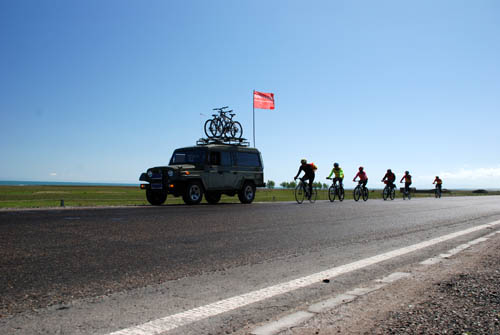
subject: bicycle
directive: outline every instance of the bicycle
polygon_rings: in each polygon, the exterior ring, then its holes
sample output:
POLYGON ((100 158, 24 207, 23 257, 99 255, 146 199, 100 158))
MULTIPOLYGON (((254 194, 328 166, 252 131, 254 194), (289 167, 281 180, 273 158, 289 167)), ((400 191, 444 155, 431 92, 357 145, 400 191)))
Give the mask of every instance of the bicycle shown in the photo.
POLYGON ((442 192, 440 186, 439 188, 437 184, 435 187, 435 198, 441 198, 441 194, 442 192))
POLYGON ((215 110, 219 112, 219 115, 215 114, 212 114, 212 119, 210 119, 206 120, 204 127, 204 131, 207 137, 219 137, 223 134, 221 133, 222 129, 222 125, 223 121, 222 122, 221 116, 223 111, 228 108, 228 106, 224 106, 226 107, 216 108, 212 109, 215 110))
POLYGON ((409 186, 407 191, 405 186, 405 188, 403 190, 403 200, 406 200, 406 198, 409 200, 411 200, 411 191, 409 186))
POLYGON ((211 114, 213 118, 206 121, 204 126, 204 130, 207 137, 216 138, 241 138, 243 130, 241 125, 238 121, 234 121, 233 118, 236 114, 232 113, 231 114, 232 110, 227 111, 223 110, 228 108, 228 106, 212 109, 218 111, 219 115, 215 114, 211 114), (229 113, 230 116, 226 115, 229 113))
POLYGON ((299 181, 300 180, 295 189, 295 198, 298 204, 302 204, 305 198, 307 197, 311 203, 315 202, 317 198, 317 192, 316 187, 312 186, 312 193, 310 197, 309 196, 309 185, 302 179, 304 178, 299 178, 299 181))
POLYGON ((243 130, 241 124, 237 121, 233 121, 233 117, 237 114, 231 113, 230 112, 233 110, 225 112, 221 112, 221 118, 223 121, 222 129, 221 131, 222 137, 228 138, 232 138, 241 139, 243 130), (229 113, 230 116, 229 118, 226 114, 229 113))
POLYGON ((392 200, 394 200, 395 196, 395 185, 389 186, 389 184, 385 184, 387 185, 384 187, 382 195, 383 195, 383 200, 385 201, 389 198, 392 200))
MULTIPOLYGON (((336 197, 338 197, 339 201, 343 201, 344 199, 345 194, 344 189, 342 185, 339 184, 341 183, 336 181, 332 183, 328 190, 328 196, 330 201, 333 202, 335 201, 336 197)), ((325 178, 328 179, 333 179, 331 178, 325 178)))
POLYGON ((362 200, 367 201, 369 196, 369 191, 367 187, 361 184, 364 182, 360 181, 359 181, 353 192, 353 196, 355 201, 358 201, 362 196, 362 200))

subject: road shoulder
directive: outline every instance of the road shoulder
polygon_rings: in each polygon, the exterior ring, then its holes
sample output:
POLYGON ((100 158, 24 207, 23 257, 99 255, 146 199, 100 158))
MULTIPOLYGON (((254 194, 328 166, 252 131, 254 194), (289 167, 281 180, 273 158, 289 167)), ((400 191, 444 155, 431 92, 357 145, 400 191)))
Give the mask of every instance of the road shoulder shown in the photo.
POLYGON ((299 326, 295 326, 280 333, 281 335, 352 334, 414 334, 450 332, 460 334, 487 334, 500 333, 500 293, 498 287, 500 280, 500 234, 495 234, 484 242, 472 246, 433 265, 416 265, 411 269, 404 269, 410 276, 397 280, 379 289, 337 306, 337 307, 318 314, 299 326))

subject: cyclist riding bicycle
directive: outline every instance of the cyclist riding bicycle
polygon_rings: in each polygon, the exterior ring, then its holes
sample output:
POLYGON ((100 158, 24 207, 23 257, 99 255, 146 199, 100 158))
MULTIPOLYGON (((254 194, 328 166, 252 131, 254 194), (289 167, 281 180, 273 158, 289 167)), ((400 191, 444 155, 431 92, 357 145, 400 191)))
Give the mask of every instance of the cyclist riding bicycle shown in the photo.
POLYGON ((301 162, 297 175, 293 179, 296 180, 301 172, 302 170, 304 173, 304 175, 301 179, 305 182, 307 179, 309 182, 309 193, 308 198, 310 201, 312 193, 313 183, 313 182, 315 178, 315 172, 316 168, 313 163, 309 164, 308 164, 306 159, 302 159, 301 162))
POLYGON ((396 177, 394 173, 393 173, 391 169, 388 169, 382 180, 382 182, 383 182, 388 185, 391 189, 391 190, 396 187, 394 183, 396 179, 396 177))
POLYGON ((434 180, 433 184, 436 184, 436 187, 440 190, 438 191, 442 192, 442 180, 438 177, 440 176, 436 176, 435 180, 434 180))
POLYGON ((405 193, 409 193, 410 189, 411 188, 409 188, 412 183, 412 177, 409 172, 410 171, 405 171, 405 175, 401 178, 400 183, 402 183, 404 179, 405 181, 405 193))
POLYGON ((354 183, 359 176, 359 184, 362 184, 365 189, 368 181, 368 178, 366 172, 365 172, 363 167, 362 166, 357 170, 359 170, 355 177, 354 177, 353 181, 354 183))
POLYGON ((338 180, 340 188, 343 188, 343 184, 344 174, 342 169, 340 168, 338 163, 334 163, 334 166, 330 174, 326 179, 331 179, 331 177, 334 173, 335 177, 334 179, 333 177, 333 184, 335 184, 338 180))

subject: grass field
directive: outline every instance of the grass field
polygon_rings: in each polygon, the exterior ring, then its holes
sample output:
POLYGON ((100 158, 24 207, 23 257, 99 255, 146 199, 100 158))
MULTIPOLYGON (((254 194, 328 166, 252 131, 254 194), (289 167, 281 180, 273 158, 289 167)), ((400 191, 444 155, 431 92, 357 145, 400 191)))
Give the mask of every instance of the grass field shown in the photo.
MULTIPOLYGON (((0 186, 0 208, 29 208, 60 207, 63 200, 65 206, 75 207, 88 206, 134 206, 149 205, 145 196, 145 191, 139 189, 139 187, 117 186, 0 186)), ((287 189, 258 189, 256 195, 255 201, 260 202, 287 201, 295 201, 294 196, 294 191, 287 189)), ((451 193, 443 193, 443 197, 452 196, 461 196, 478 195, 468 191, 453 191, 452 189, 451 193)), ((176 198, 169 195, 165 204, 179 204, 183 203, 182 198, 176 198)), ((370 190, 370 199, 382 199, 381 190, 370 190)), ((239 203, 238 196, 232 197, 223 196, 221 202, 231 203, 232 202, 239 203)), ((328 200, 327 190, 321 190, 318 194, 318 200, 328 200)), ((418 193, 413 195, 415 197, 430 197, 434 194, 426 194, 418 193)), ((352 199, 352 190, 346 190, 346 199, 352 199)), ((500 192, 490 192, 485 195, 500 195, 500 192)), ((397 192, 396 197, 401 199, 401 194, 397 192)))

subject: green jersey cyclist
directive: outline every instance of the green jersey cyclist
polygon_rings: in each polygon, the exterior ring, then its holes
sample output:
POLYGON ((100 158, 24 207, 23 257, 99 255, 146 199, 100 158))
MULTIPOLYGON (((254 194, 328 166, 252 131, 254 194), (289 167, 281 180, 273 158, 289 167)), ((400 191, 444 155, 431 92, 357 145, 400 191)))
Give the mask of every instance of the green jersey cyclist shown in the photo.
POLYGON ((338 180, 340 188, 343 188, 343 185, 344 173, 342 169, 343 168, 340 168, 338 163, 334 163, 334 166, 330 174, 326 179, 331 179, 332 175, 336 175, 335 176, 332 181, 333 181, 334 186, 338 180))

